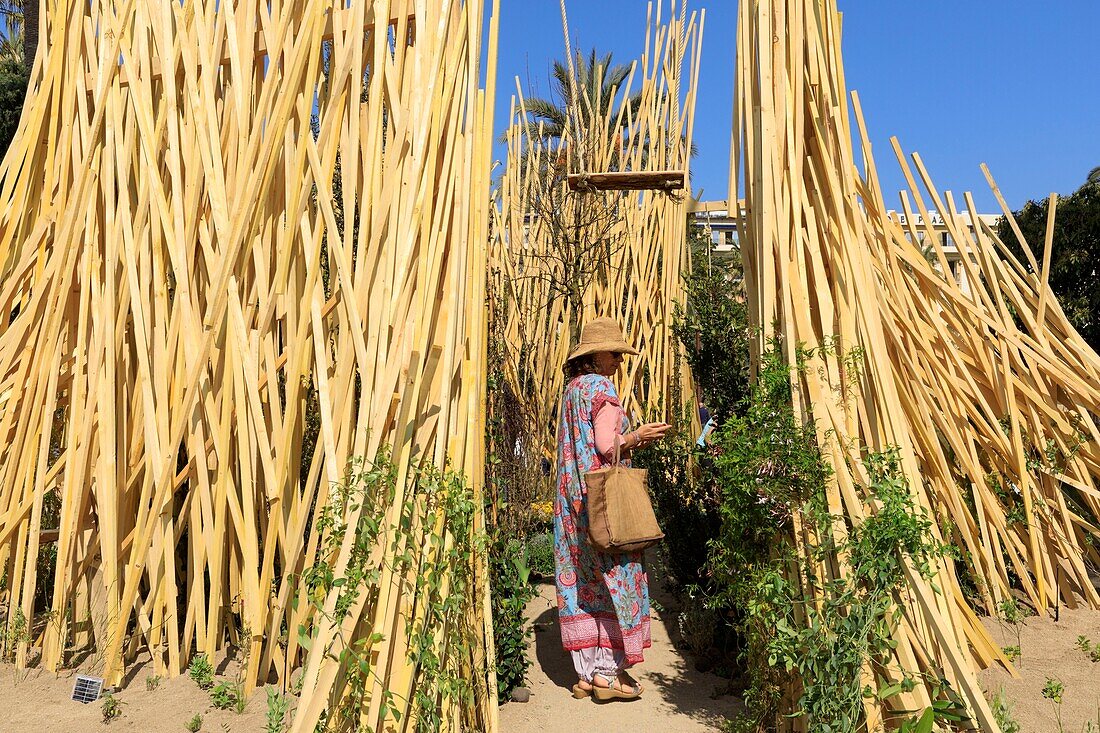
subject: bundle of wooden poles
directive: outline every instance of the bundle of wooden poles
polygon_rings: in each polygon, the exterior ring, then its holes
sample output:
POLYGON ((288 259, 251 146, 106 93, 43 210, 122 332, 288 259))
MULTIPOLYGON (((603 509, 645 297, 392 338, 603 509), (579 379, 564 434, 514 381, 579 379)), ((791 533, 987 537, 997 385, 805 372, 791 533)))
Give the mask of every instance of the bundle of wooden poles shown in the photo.
POLYGON ((704 13, 688 13, 686 3, 674 0, 666 10, 664 1, 649 5, 644 53, 620 87, 612 90, 609 99, 600 95, 607 70, 597 66, 593 90, 577 77, 576 66, 581 60, 570 49, 567 18, 563 15, 571 89, 565 125, 553 132, 534 120, 517 83, 507 135, 508 159, 499 184, 490 255, 490 286, 503 343, 507 381, 525 412, 527 424, 539 426, 540 449, 552 452, 557 408, 563 385, 562 365, 585 320, 599 315, 617 318, 642 356, 629 358, 617 385, 626 410, 635 418, 665 419, 675 414, 692 395, 689 371, 678 363, 679 348, 671 328, 676 307, 683 302, 683 274, 690 261, 686 243, 687 193, 669 195, 662 182, 689 177, 704 13), (578 190, 570 189, 570 174, 578 190), (628 185, 647 190, 625 190, 628 185))
MULTIPOLYGON (((981 219, 969 193, 960 201, 938 190, 917 155, 909 162, 893 143, 910 188, 895 205, 905 217, 892 212, 881 191, 857 98, 846 90, 836 0, 750 0, 739 5, 735 130, 730 191, 743 181, 744 207, 739 225, 752 324, 758 331, 757 355, 777 338, 790 364, 805 360, 791 375, 795 405, 834 470, 827 494, 829 511, 853 528, 877 510, 863 458, 896 445, 914 502, 936 520, 936 535, 960 548, 957 560, 940 559, 930 579, 908 567, 891 657, 864 670, 872 689, 886 689, 906 676, 919 682, 912 691, 865 701, 867 730, 926 706, 937 693, 926 680, 945 680, 964 700, 970 719, 961 725, 999 730, 975 677, 977 670, 995 662, 1011 667, 984 629, 977 614, 995 614, 1004 600, 1019 596, 1043 614, 1064 606, 1100 607, 1095 581, 1100 510, 1100 359, 1068 323, 1048 285, 1051 240, 1026 243, 1022 260, 981 219), (962 259, 953 267, 930 224, 933 212, 941 215, 962 259), (968 601, 959 583, 964 577, 976 592, 968 601)), ((831 573, 849 574, 846 557, 835 557, 831 573)))
POLYGON ((55 670, 83 649, 111 684, 118 684, 129 664, 148 656, 154 674, 179 674, 196 653, 236 651, 246 689, 303 675, 293 731, 312 731, 321 719, 333 729, 413 730, 429 714, 445 728, 494 729, 495 684, 485 660, 487 584, 472 532, 481 525, 482 435, 485 316, 485 282, 496 26, 485 33, 482 2, 438 0, 147 3, 50 1, 22 122, 0 170, 0 565, 4 572, 2 653, 55 670), (39 558, 51 541, 57 545, 53 566, 39 558), (376 502, 355 501, 356 489, 375 491, 376 502), (348 475, 353 456, 367 461, 348 475))

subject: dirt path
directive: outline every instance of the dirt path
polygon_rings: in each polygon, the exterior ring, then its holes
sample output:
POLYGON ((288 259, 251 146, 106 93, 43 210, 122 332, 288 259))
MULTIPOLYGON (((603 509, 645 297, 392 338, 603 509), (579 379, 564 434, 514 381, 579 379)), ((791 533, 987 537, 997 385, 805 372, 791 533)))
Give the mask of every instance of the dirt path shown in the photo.
POLYGON ((509 703, 500 708, 501 733, 576 733, 580 731, 598 731, 602 733, 696 733, 719 730, 723 721, 734 716, 741 708, 739 697, 715 694, 728 686, 727 681, 714 675, 698 672, 671 643, 668 613, 652 612, 652 647, 646 653, 646 661, 631 671, 644 687, 643 697, 636 701, 598 704, 589 699, 575 700, 569 691, 576 678, 570 657, 561 647, 554 585, 543 584, 539 595, 528 605, 527 616, 534 622, 536 631, 530 646, 532 665, 528 673, 528 683, 533 695, 528 703, 509 703))

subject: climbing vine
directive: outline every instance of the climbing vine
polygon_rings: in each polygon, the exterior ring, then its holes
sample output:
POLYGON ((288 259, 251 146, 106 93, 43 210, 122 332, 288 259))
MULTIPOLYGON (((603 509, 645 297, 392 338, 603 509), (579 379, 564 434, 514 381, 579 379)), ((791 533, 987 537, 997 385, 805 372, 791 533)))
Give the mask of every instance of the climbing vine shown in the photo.
MULTIPOLYGON (((337 628, 360 601, 370 608, 379 602, 381 585, 392 579, 411 602, 402 605, 408 661, 413 670, 412 700, 403 700, 393 691, 383 687, 381 708, 396 721, 408 710, 419 733, 442 730, 449 711, 471 709, 475 682, 469 671, 476 643, 473 625, 474 569, 478 556, 486 551, 484 536, 475 529, 475 501, 464 477, 448 468, 441 470, 430 464, 410 470, 399 511, 392 512, 398 493, 398 469, 385 449, 371 461, 357 457, 350 462, 344 481, 333 487, 328 504, 320 510, 314 531, 320 533, 318 559, 300 578, 301 594, 312 607, 311 621, 298 626, 298 641, 310 650, 317 638, 317 620, 326 618, 337 628), (352 536, 350 552, 342 572, 336 571, 336 559, 349 532, 352 536), (337 593, 332 613, 325 610, 326 599, 337 593)), ((374 666, 375 647, 385 639, 380 632, 368 632, 349 639, 337 635, 323 653, 339 661, 345 684, 344 695, 325 712, 318 730, 358 731, 361 708, 370 702, 370 691, 381 678, 374 666)))

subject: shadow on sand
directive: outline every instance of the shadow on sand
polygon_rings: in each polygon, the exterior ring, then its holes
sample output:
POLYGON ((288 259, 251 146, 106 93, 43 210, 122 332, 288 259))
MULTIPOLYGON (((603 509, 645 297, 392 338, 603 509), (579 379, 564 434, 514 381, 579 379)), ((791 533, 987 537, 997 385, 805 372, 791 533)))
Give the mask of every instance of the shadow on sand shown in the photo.
MULTIPOLYGON (((653 648, 646 652, 646 661, 634 671, 648 692, 644 697, 657 697, 680 714, 716 726, 742 709, 740 698, 729 694, 730 682, 713 674, 696 671, 690 658, 686 657, 675 624, 673 611, 653 614, 653 648)), ((536 664, 555 686, 568 692, 578 679, 570 656, 562 647, 556 604, 550 602, 554 597, 553 587, 543 585, 539 594, 548 600, 548 607, 532 619, 534 631, 536 664)), ((654 598, 666 609, 676 606, 674 600, 666 593, 654 588, 654 598)))

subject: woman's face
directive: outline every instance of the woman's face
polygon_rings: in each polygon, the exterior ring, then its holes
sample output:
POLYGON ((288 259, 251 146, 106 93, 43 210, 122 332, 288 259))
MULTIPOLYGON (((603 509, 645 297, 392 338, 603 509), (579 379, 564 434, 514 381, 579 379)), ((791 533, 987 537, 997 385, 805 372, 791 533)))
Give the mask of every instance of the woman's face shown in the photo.
POLYGON ((622 353, 604 351, 595 353, 593 358, 596 371, 600 375, 608 377, 615 375, 618 371, 622 363, 624 358, 622 353))

